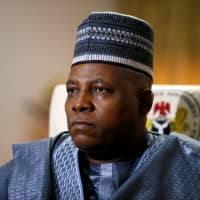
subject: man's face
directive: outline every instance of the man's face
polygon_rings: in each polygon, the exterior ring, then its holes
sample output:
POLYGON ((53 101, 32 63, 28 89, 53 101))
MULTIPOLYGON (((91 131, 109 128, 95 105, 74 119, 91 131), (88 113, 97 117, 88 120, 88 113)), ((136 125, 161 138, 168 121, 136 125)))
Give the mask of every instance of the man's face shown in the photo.
POLYGON ((135 81, 134 81, 130 71, 112 65, 91 63, 89 64, 80 64, 72 67, 67 83, 68 97, 66 103, 66 111, 70 133, 75 144, 81 149, 86 152, 95 151, 100 153, 104 153, 109 151, 113 151, 117 149, 130 144, 137 136, 136 136, 139 130, 141 115, 139 111, 138 87, 134 86, 135 81))

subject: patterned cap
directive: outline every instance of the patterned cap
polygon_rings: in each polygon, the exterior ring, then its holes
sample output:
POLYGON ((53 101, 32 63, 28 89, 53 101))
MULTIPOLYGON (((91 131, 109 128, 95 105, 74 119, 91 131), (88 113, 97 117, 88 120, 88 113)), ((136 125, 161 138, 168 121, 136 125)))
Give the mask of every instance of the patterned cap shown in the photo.
POLYGON ((113 12, 92 12, 88 18, 78 27, 77 36, 72 66, 83 63, 108 63, 124 67, 143 73, 153 78, 153 31, 150 25, 145 21, 141 19, 131 16, 113 12))

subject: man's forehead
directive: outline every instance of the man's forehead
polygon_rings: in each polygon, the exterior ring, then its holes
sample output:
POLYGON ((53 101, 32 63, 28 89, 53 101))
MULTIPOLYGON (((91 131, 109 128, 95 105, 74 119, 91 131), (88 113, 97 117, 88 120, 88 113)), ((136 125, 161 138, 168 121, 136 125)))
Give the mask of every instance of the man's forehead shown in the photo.
MULTIPOLYGON (((118 77, 122 77, 126 78, 128 76, 134 77, 138 77, 145 76, 139 72, 134 71, 130 69, 121 67, 121 66, 111 64, 99 63, 85 63, 83 64, 79 64, 75 66, 72 67, 70 72, 69 76, 77 76, 92 75, 102 76, 106 76, 108 75, 113 77, 117 76, 118 77)), ((147 78, 146 75, 145 78, 147 78)))
POLYGON ((114 75, 120 73, 119 70, 115 69, 117 67, 113 67, 115 66, 109 64, 95 63, 83 63, 85 64, 80 64, 72 67, 71 69, 70 76, 83 76, 87 75, 105 76, 110 73, 114 75))
POLYGON ((81 81, 88 80, 98 82, 102 81, 107 82, 112 82, 121 80, 122 81, 125 77, 124 70, 122 69, 118 69, 118 67, 114 66, 115 65, 96 63, 87 63, 85 64, 80 64, 73 67, 72 67, 71 71, 69 75, 68 81, 81 81))

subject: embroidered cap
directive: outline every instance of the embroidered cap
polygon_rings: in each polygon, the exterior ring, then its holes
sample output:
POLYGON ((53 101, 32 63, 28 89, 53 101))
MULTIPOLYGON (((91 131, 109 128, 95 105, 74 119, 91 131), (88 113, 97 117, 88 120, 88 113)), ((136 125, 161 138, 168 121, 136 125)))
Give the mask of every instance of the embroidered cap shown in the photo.
POLYGON ((108 63, 124 67, 144 73, 152 78, 153 78, 153 31, 150 25, 145 21, 139 18, 133 16, 112 12, 92 12, 88 18, 78 27, 77 33, 77 37, 72 65, 72 67, 77 64, 86 63, 108 63))

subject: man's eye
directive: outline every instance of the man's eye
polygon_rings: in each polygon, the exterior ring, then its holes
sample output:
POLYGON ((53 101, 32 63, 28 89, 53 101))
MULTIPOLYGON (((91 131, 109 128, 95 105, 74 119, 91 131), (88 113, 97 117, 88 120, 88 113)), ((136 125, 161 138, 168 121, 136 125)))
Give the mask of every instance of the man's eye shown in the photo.
POLYGON ((95 92, 100 93, 104 93, 109 91, 105 88, 103 87, 95 87, 95 92))
POLYGON ((67 92, 69 96, 70 95, 77 93, 78 89, 73 87, 71 88, 67 88, 67 92))

